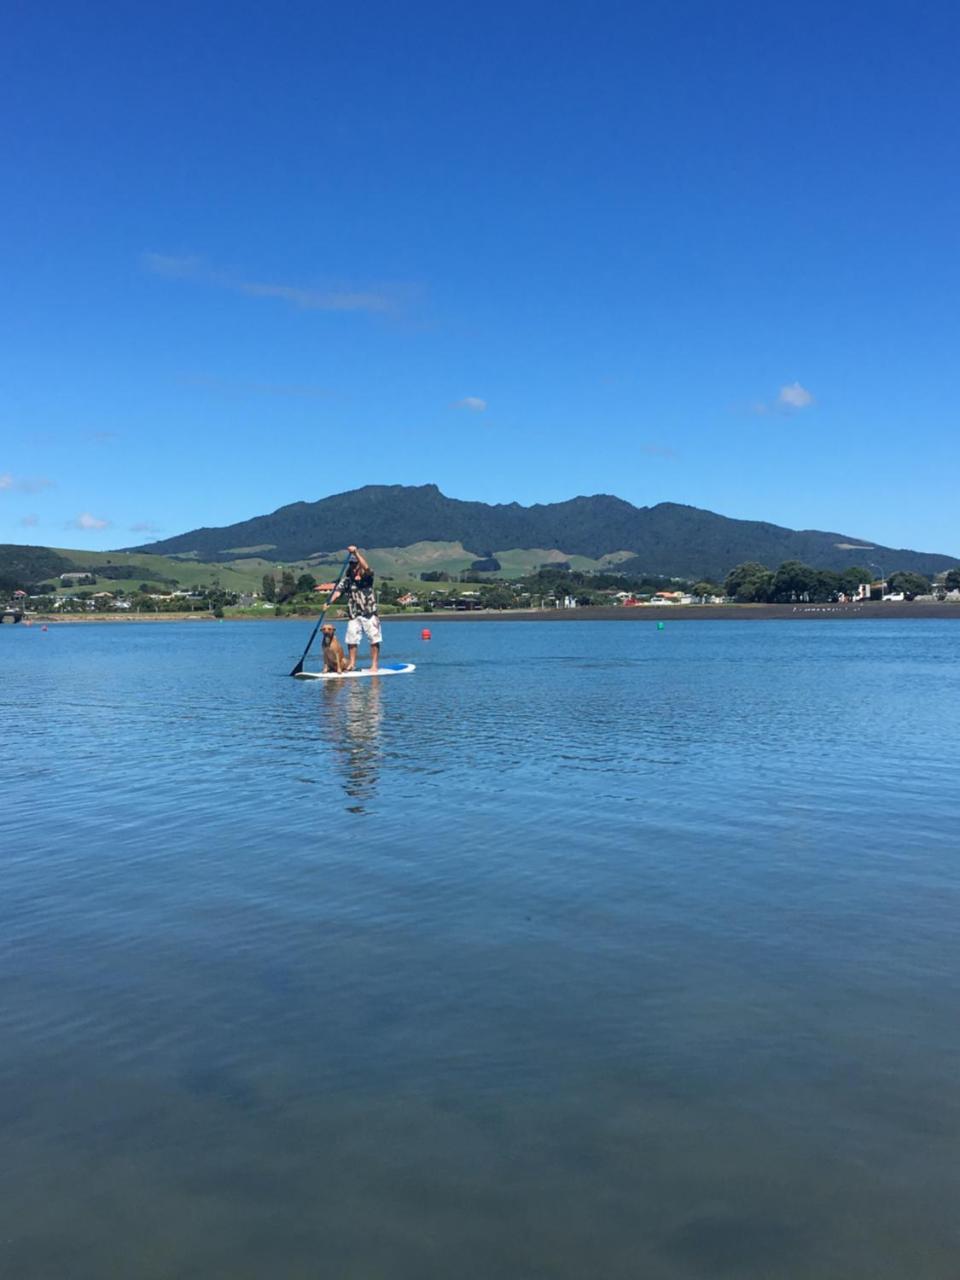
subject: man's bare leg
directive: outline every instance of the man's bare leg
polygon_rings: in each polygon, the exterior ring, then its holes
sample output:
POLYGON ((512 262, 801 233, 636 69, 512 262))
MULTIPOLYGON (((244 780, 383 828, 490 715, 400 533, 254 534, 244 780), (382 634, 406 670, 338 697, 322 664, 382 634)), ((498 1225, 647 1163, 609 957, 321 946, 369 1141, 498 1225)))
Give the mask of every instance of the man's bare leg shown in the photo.
POLYGON ((371 671, 376 672, 378 669, 379 662, 380 644, 371 644, 371 671))
POLYGON ((356 665, 357 649, 358 645, 348 645, 348 662, 345 669, 348 671, 354 670, 356 665))

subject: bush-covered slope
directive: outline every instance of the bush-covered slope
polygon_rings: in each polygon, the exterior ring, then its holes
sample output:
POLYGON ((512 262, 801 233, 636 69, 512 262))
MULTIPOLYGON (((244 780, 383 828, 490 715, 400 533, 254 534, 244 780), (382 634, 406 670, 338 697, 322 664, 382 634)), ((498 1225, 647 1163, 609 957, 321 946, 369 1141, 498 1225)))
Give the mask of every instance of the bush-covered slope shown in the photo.
POLYGON ((737 563, 751 559, 774 568, 785 560, 797 559, 819 568, 839 569, 873 560, 888 573, 897 567, 932 574, 956 564, 953 556, 888 548, 846 535, 816 531, 795 531, 768 523, 732 519, 698 508, 671 503, 641 509, 609 494, 575 498, 561 503, 524 507, 516 503, 495 505, 449 499, 434 485, 410 486, 368 486, 312 502, 297 502, 267 515, 222 528, 205 528, 133 549, 150 554, 193 554, 203 561, 234 560, 253 549, 273 560, 294 561, 353 542, 365 547, 403 548, 418 542, 458 542, 476 557, 497 548, 552 548, 565 554, 598 557, 621 550, 635 553, 629 569, 682 576, 721 577, 737 563))

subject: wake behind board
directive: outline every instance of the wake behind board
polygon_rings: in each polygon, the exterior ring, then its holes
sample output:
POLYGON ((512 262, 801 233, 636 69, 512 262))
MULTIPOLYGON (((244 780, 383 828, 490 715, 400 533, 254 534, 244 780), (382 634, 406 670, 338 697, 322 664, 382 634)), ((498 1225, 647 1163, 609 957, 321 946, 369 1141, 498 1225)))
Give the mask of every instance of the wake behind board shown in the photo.
POLYGON ((410 673, 416 669, 415 664, 411 663, 381 663, 377 672, 373 672, 369 669, 360 669, 341 673, 331 672, 317 672, 301 671, 297 673, 295 678, 307 680, 337 680, 368 677, 410 673))

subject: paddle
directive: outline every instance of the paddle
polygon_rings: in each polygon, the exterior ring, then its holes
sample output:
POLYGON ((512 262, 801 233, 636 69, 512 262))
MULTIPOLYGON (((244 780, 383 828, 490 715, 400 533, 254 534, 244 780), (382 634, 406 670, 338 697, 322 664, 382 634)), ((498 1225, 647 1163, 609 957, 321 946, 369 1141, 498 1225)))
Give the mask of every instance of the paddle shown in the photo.
POLYGON ((315 638, 324 620, 325 615, 329 608, 333 596, 342 584, 352 557, 348 555, 341 570, 340 574, 332 590, 328 596, 318 620, 300 660, 289 674, 294 677, 300 674, 315 638))

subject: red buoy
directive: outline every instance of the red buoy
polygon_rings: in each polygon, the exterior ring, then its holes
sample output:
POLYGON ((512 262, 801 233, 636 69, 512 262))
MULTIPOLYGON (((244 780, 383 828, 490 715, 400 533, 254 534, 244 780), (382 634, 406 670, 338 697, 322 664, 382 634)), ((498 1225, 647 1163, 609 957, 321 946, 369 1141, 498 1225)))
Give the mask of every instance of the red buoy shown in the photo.
POLYGON ((423 629, 421 632, 421 639, 427 641, 432 638, 430 629, 423 629))

